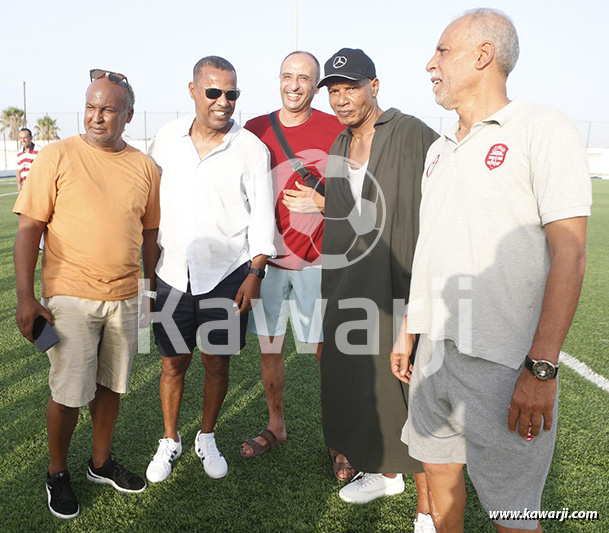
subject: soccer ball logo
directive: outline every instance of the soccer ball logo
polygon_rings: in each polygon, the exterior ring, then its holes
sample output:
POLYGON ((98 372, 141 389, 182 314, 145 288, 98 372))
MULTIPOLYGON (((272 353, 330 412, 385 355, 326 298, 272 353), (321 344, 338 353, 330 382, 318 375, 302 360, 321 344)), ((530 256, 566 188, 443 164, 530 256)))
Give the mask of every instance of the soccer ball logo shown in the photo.
POLYGON ((341 168, 345 169, 339 178, 326 174, 326 183, 337 180, 336 186, 341 181, 345 182, 337 186, 331 187, 333 191, 339 191, 348 207, 354 199, 354 205, 342 216, 326 215, 327 224, 335 225, 342 235, 342 242, 345 247, 337 254, 323 253, 322 258, 323 269, 337 269, 346 267, 359 261, 368 255, 377 244, 381 237, 386 220, 386 202, 380 185, 374 176, 366 170, 360 194, 361 198, 360 202, 355 201, 349 182, 350 178, 346 177, 346 170, 352 167, 357 168, 361 165, 340 156, 330 156, 328 162, 328 168, 336 169, 341 168))
MULTIPOLYGON (((277 223, 275 240, 279 258, 271 260, 275 263, 288 266, 294 255, 298 255, 298 251, 290 249, 290 242, 294 242, 291 238, 297 232, 300 242, 308 240, 315 251, 315 264, 319 264, 319 256, 324 269, 344 268, 361 260, 375 247, 381 236, 386 219, 386 203, 380 185, 371 173, 366 170, 363 191, 368 193, 357 202, 342 216, 325 216, 327 222, 340 228, 345 246, 339 254, 322 254, 320 236, 324 229, 324 217, 315 207, 312 199, 310 212, 295 212, 288 209, 288 219, 283 219, 277 223)), ((307 150, 297 154, 299 158, 308 168, 315 167, 321 175, 325 175, 326 163, 332 163, 332 168, 340 168, 336 165, 349 165, 350 161, 340 156, 330 156, 319 150, 307 150)), ((277 177, 276 202, 282 202, 282 193, 289 178, 294 174, 289 161, 285 161, 274 169, 277 177)), ((352 195, 348 182, 349 178, 326 176, 326 187, 347 197, 352 195), (334 187, 335 183, 330 184, 330 180, 347 180, 338 187, 334 187)), ((345 198, 348 203, 353 199, 345 198)))

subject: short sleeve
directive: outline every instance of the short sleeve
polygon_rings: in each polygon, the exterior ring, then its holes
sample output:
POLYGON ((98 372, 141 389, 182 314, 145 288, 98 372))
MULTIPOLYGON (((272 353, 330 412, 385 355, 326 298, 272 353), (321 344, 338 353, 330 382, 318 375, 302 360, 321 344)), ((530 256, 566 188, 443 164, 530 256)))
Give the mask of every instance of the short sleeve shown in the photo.
POLYGON ((150 177, 150 188, 145 212, 142 218, 143 229, 146 230, 155 229, 159 227, 160 221, 160 200, 159 196, 160 182, 160 176, 156 164, 150 159, 147 166, 150 177))
POLYGON ((543 225, 563 219, 581 216, 589 216, 592 197, 587 155, 575 128, 565 116, 557 113, 551 117, 551 122, 543 133, 536 130, 537 141, 534 136, 530 145, 531 177, 534 194, 538 203, 539 213, 543 225))
POLYGON ((29 172, 28 177, 16 201, 13 212, 17 214, 22 214, 39 221, 48 223, 54 210, 57 194, 57 181, 59 177, 58 164, 59 153, 51 145, 40 151, 35 159, 29 172))

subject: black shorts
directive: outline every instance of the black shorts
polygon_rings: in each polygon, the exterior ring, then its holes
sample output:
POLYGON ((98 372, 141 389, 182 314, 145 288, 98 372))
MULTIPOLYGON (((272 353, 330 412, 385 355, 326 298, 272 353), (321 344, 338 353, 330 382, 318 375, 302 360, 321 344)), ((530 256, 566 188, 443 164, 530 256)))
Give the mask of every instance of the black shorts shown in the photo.
POLYGON ((172 356, 191 353, 197 345, 202 351, 216 355, 231 355, 240 351, 245 345, 246 326, 249 313, 237 316, 235 314, 236 308, 232 307, 238 290, 248 274, 248 266, 246 262, 234 271, 209 292, 201 295, 192 295, 189 284, 186 294, 177 290, 157 277, 157 295, 154 306, 155 315, 153 323, 153 329, 156 343, 162 356, 172 356), (219 299, 218 301, 208 302, 213 299, 219 299), (199 334, 199 345, 197 341, 198 330, 199 334))

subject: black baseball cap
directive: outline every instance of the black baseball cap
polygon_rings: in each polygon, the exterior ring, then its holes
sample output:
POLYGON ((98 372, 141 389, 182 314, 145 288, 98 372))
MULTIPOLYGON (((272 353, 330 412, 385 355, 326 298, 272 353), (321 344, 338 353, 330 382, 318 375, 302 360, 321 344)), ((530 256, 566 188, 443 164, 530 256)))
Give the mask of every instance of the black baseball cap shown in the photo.
POLYGON ((373 79, 377 77, 374 63, 361 49, 343 48, 334 54, 324 65, 324 77, 318 82, 317 87, 320 88, 328 84, 330 78, 343 78, 351 80, 373 79))

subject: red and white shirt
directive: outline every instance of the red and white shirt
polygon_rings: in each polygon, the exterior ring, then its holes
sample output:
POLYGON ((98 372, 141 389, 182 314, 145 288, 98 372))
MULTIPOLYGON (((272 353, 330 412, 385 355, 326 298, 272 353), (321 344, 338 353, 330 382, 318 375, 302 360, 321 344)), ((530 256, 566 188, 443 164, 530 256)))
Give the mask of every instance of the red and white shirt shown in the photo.
POLYGON ((26 179, 32 164, 34 160, 39 152, 39 148, 32 142, 30 151, 25 150, 25 149, 18 153, 17 156, 18 167, 21 173, 21 180, 23 183, 26 179))

